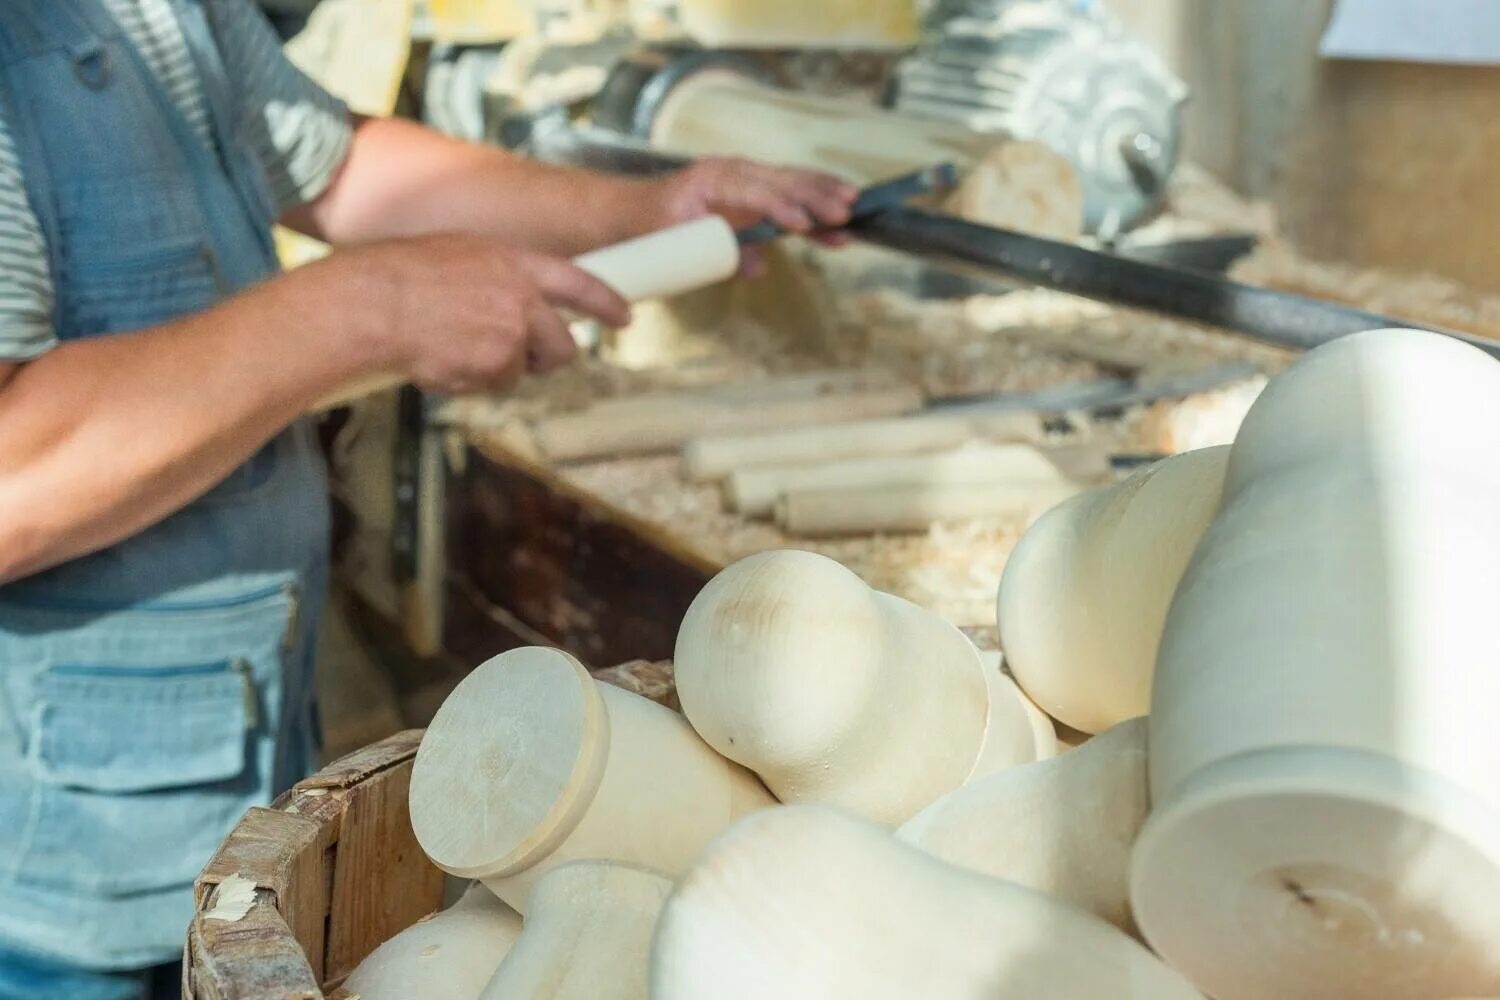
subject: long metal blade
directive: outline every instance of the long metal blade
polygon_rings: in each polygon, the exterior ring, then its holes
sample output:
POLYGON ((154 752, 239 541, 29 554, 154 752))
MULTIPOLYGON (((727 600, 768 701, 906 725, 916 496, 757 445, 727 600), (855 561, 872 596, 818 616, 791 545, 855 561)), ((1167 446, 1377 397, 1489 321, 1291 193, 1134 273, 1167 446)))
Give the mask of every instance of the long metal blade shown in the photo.
POLYGON ((1213 275, 1107 254, 1071 244, 975 224, 921 210, 901 206, 858 221, 850 229, 859 238, 918 256, 975 266, 1029 283, 1097 300, 1148 310, 1229 330, 1292 349, 1310 349, 1346 334, 1394 326, 1423 329, 1457 338, 1500 358, 1500 344, 1464 333, 1400 320, 1322 300, 1240 284, 1213 275))
MULTIPOLYGON (((1307 350, 1349 333, 1389 327, 1424 329, 1450 336, 1500 358, 1500 343, 1457 331, 1401 320, 1319 299, 1240 284, 1215 275, 1120 256, 907 207, 897 207, 857 221, 849 229, 856 238, 934 260, 944 260, 1107 303, 1139 308, 1220 328, 1293 349, 1307 350)), ((657 173, 681 166, 684 161, 599 129, 560 126, 539 128, 530 143, 533 154, 542 159, 637 175, 657 173)))

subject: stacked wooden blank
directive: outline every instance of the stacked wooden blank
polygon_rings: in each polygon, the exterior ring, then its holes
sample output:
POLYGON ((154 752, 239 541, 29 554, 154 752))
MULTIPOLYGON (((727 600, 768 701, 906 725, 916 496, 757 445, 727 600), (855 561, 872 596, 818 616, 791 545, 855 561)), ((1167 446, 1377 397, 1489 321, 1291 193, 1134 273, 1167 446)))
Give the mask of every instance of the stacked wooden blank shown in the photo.
MULTIPOLYGON (((457 689, 433 724, 412 775, 412 818, 420 843, 442 868, 480 878, 520 915, 498 910, 493 937, 472 949, 471 971, 494 963, 484 999, 757 1000, 764 997, 1127 1000, 1492 996, 1500 994, 1500 832, 1496 742, 1485 715, 1500 697, 1500 643, 1488 621, 1500 536, 1485 508, 1500 487, 1500 465, 1480 447, 1500 425, 1500 368, 1479 352, 1431 335, 1386 330, 1312 352, 1267 390, 1232 449, 1188 454, 1049 513, 1005 575, 999 600, 1003 642, 1016 641, 1009 676, 992 667, 949 625, 809 552, 768 552, 732 565, 707 585, 682 622, 675 670, 686 720, 620 692, 606 695, 566 653, 533 648, 498 656, 457 689), (1097 737, 1061 754, 1050 722, 1028 695, 1097 737)), ((423 939, 377 951, 384 976, 423 939)))
MULTIPOLYGON (((952 792, 1053 759, 1059 749, 1051 721, 955 628, 917 605, 873 590, 837 562, 809 553, 785 550, 751 557, 726 569, 705 588, 682 623, 675 670, 686 719, 627 692, 602 686, 562 651, 538 648, 510 651, 481 666, 451 694, 425 736, 411 775, 411 815, 418 840, 436 865, 480 882, 493 897, 487 911, 507 931, 481 943, 457 935, 441 944, 455 964, 444 995, 484 998, 641 998, 652 996, 818 995, 809 970, 787 966, 757 994, 756 980, 725 973, 720 993, 691 993, 701 960, 717 961, 712 952, 682 951, 673 933, 655 933, 658 918, 680 894, 688 914, 698 904, 685 879, 720 835, 750 813, 781 813, 778 802, 806 804, 809 816, 788 809, 786 822, 810 823, 813 834, 784 838, 772 822, 766 843, 802 852, 792 863, 821 868, 822 827, 872 854, 845 856, 840 864, 894 863, 892 890, 906 867, 914 879, 938 878, 930 894, 902 898, 911 927, 969 908, 982 918, 966 934, 996 934, 1037 921, 1070 926, 1094 952, 1076 983, 1102 985, 1115 962, 1140 970, 1139 996, 1192 995, 1137 942, 1105 920, 1035 892, 951 867, 894 838, 895 829, 952 792)), ((456 908, 388 943, 356 974, 362 998, 392 997, 431 961, 432 934, 465 915, 456 908)), ((1026 981, 1044 977, 1045 957, 1020 947, 989 960, 1026 981)), ((986 996, 977 968, 954 972, 955 996, 986 996)), ((921 984, 898 976, 879 995, 912 994, 921 984)), ((858 996, 865 987, 852 980, 827 995, 858 996)), ((671 926, 708 926, 692 916, 671 926)), ((877 936, 859 946, 884 947, 877 936)))
POLYGON ((997 411, 967 415, 916 415, 899 418, 832 423, 824 426, 698 437, 683 447, 683 472, 690 481, 720 483, 726 509, 749 518, 772 519, 788 533, 808 536, 917 531, 943 521, 1030 517, 1108 474, 1102 455, 1074 446, 1066 448, 1046 447, 1049 437, 1040 414, 1028 411, 997 411))

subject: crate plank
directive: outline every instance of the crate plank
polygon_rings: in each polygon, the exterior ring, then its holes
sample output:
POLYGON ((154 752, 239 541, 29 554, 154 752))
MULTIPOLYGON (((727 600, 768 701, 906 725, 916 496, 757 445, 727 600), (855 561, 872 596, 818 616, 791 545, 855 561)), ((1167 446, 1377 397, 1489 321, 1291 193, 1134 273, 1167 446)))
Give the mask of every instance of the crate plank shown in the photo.
POLYGON ((251 808, 211 859, 195 883, 196 915, 187 935, 183 979, 184 996, 209 1000, 323 1000, 323 986, 336 986, 375 946, 441 906, 444 879, 418 848, 407 811, 408 776, 422 732, 407 731, 349 755, 291 789, 269 808, 251 808), (252 880, 257 887, 257 899, 244 918, 231 922, 206 919, 220 885, 233 874, 252 880))
POLYGON ((334 863, 324 982, 340 983, 376 946, 425 915, 441 908, 445 877, 422 853, 410 821, 407 801, 411 770, 409 764, 375 772, 337 794, 347 796, 334 863))

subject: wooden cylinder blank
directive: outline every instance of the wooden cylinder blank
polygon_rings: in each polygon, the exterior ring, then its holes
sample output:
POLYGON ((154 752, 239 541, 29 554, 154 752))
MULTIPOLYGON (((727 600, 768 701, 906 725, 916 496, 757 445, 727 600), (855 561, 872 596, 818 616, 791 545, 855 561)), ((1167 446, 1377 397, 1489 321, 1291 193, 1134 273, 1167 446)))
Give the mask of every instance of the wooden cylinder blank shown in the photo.
POLYGON ((942 162, 956 163, 964 178, 962 186, 947 199, 943 209, 972 221, 1067 240, 1080 235, 1084 219, 1084 198, 1077 172, 1067 158, 1041 142, 1019 141, 1004 135, 978 133, 960 122, 887 110, 869 103, 773 88, 730 71, 706 70, 683 81, 672 90, 654 119, 650 139, 653 146, 684 156, 739 155, 777 164, 829 171, 858 184, 870 184, 942 162))
POLYGON ((710 215, 579 256, 573 261, 577 266, 610 286, 629 301, 664 298, 711 285, 733 276, 739 268, 740 251, 735 232, 722 217, 710 215))
POLYGON ((1012 139, 978 133, 959 122, 895 112, 867 102, 778 89, 729 71, 711 70, 696 74, 675 87, 653 120, 650 141, 659 148, 685 156, 752 155, 765 162, 827 170, 859 183, 873 183, 939 162, 956 162, 963 168, 1012 139))
POLYGON ((1030 518, 1080 492, 1082 485, 1061 480, 1039 481, 935 486, 903 485, 864 489, 822 489, 788 493, 778 501, 775 510, 776 524, 788 533, 814 536, 923 531, 941 522, 1006 518, 1030 518))
POLYGON ((957 448, 976 440, 1038 444, 1047 438, 1041 416, 1031 411, 1011 411, 980 417, 921 416, 833 423, 822 426, 746 434, 705 436, 690 441, 683 449, 683 470, 690 480, 703 481, 721 478, 736 470, 771 466, 804 464, 845 459, 916 454, 957 448))
POLYGON ((1068 477, 1040 450, 1030 445, 1015 444, 958 449, 940 453, 852 459, 816 464, 802 464, 748 469, 731 473, 724 485, 725 501, 729 509, 750 517, 770 516, 780 498, 788 494, 822 490, 860 490, 890 486, 914 486, 937 489, 957 485, 1069 482, 1068 477))
POLYGON ((730 390, 656 393, 605 401, 580 411, 538 420, 533 427, 535 438, 545 455, 556 462, 670 451, 704 432, 726 433, 910 413, 920 408, 924 399, 915 387, 850 372, 743 383, 730 390))
POLYGON ((414 763, 410 797, 412 820, 419 842, 435 864, 456 875, 480 878, 500 897, 524 914, 529 890, 539 876, 566 860, 597 858, 647 866, 671 875, 680 872, 705 843, 739 815, 775 802, 754 775, 712 752, 681 716, 632 693, 595 682, 575 659, 559 650, 531 647, 503 653, 475 670, 447 698, 428 729, 414 763))

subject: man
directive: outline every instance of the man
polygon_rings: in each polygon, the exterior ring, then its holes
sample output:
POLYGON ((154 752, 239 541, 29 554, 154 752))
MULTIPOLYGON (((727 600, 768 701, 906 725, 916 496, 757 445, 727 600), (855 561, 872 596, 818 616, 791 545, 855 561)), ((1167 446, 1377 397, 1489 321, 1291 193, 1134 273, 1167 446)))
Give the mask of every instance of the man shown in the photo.
POLYGON ((250 0, 8 0, 0 11, 0 997, 134 998, 149 995, 154 968, 175 959, 190 911, 187 886, 237 816, 309 770, 316 750, 309 651, 327 572, 322 467, 297 416, 341 386, 374 374, 397 373, 436 391, 504 388, 522 374, 564 364, 575 351, 559 308, 622 324, 627 304, 563 258, 715 210, 743 223, 767 217, 800 232, 844 222, 854 192, 833 178, 724 160, 647 182, 548 168, 390 120, 355 120, 288 64, 250 0), (348 249, 279 277, 268 230, 276 219, 348 249))

